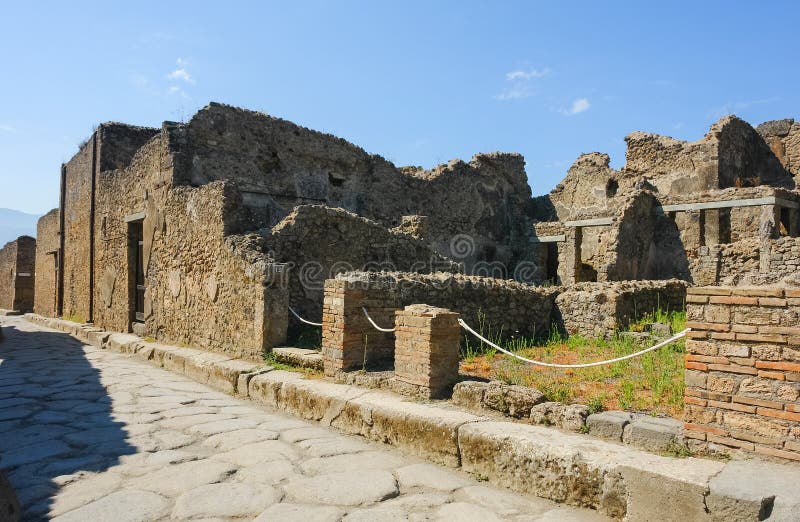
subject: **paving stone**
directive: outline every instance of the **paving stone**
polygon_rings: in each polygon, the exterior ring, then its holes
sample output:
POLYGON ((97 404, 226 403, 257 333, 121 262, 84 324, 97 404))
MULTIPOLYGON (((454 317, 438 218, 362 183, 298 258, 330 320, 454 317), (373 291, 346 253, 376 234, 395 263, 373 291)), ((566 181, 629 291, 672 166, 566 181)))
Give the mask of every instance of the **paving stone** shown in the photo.
POLYGON ((160 421, 161 427, 169 429, 183 430, 193 426, 207 423, 233 419, 233 416, 214 413, 215 414, 204 414, 185 416, 168 419, 160 421))
POLYGON ((547 512, 538 517, 536 522, 607 522, 609 519, 594 511, 588 510, 579 510, 574 508, 564 507, 560 507, 547 512))
POLYGON ((382 503, 375 507, 364 509, 357 509, 349 512, 342 520, 342 522, 371 522, 375 521, 388 522, 404 522, 409 520, 408 512, 400 507, 387 506, 382 503))
POLYGON ((259 429, 243 429, 211 436, 205 439, 202 444, 211 448, 215 448, 223 452, 235 449, 240 447, 246 445, 267 440, 277 440, 279 436, 277 432, 259 429))
POLYGON ((329 474, 293 481, 287 484, 284 489, 288 497, 296 501, 302 501, 322 504, 359 505, 380 501, 396 496, 398 492, 397 483, 390 472, 379 470, 363 470, 329 474))
POLYGON ((139 477, 129 482, 129 487, 157 492, 169 496, 176 496, 184 492, 206 484, 210 484, 222 481, 232 474, 236 468, 227 463, 214 460, 205 459, 179 464, 163 468, 156 472, 139 477))
POLYGON ((415 464, 397 469, 396 474, 401 490, 404 491, 417 487, 421 487, 438 490, 447 491, 452 491, 472 484, 471 480, 456 473, 441 468, 441 467, 429 464, 415 464))
POLYGON ((545 499, 535 498, 527 498, 513 494, 507 491, 480 485, 473 485, 462 489, 453 494, 457 500, 480 505, 502 516, 508 516, 522 514, 531 516, 542 514, 554 508, 554 502, 545 499))
POLYGON ((107 472, 100 474, 92 474, 69 484, 62 488, 54 497, 49 512, 50 516, 57 516, 68 512, 101 498, 117 489, 122 483, 122 478, 120 474, 107 472))
POLYGON ((345 454, 356 453, 371 450, 371 446, 357 440, 344 437, 334 437, 336 438, 318 439, 309 439, 299 442, 298 446, 302 448, 308 455, 315 457, 324 457, 345 454))
POLYGON ((308 505, 302 504, 280 503, 272 506, 259 515, 253 522, 338 522, 341 518, 344 512, 341 508, 330 506, 308 505))
POLYGON ((339 471, 348 471, 378 469, 395 469, 407 463, 407 460, 391 453, 376 451, 371 451, 351 455, 347 454, 321 458, 314 458, 304 461, 300 466, 304 473, 311 475, 329 474, 339 471))
POLYGON ((165 498, 152 492, 132 490, 124 490, 111 494, 80 508, 53 519, 54 522, 74 522, 99 521, 103 520, 118 522, 149 522, 160 518, 169 512, 169 501, 165 498))
POLYGON ((216 460, 228 462, 235 464, 239 466, 243 466, 278 460, 295 460, 299 459, 299 455, 290 446, 283 442, 278 440, 267 440, 260 442, 241 446, 231 451, 215 454, 212 458, 216 460))
POLYGON ((199 487, 185 493, 176 499, 172 515, 173 519, 182 520, 201 517, 237 517, 254 516, 262 512, 269 506, 280 500, 280 495, 275 489, 263 485, 259 486, 248 484, 224 483, 226 484, 212 484, 199 487))
POLYGON ((281 439, 287 442, 293 443, 311 439, 319 439, 330 438, 332 434, 330 431, 322 428, 310 427, 299 428, 286 430, 281 432, 281 439))
POLYGON ((231 432, 243 429, 254 428, 259 425, 258 421, 247 419, 241 419, 233 418, 228 420, 224 420, 194 425, 188 428, 188 433, 195 433, 206 436, 210 436, 218 434, 231 432))
POLYGON ((234 478, 237 482, 274 485, 289 479, 302 478, 293 463, 287 460, 276 460, 245 467, 238 469, 234 478))
POLYGON ((7 469, 44 460, 50 458, 69 454, 71 450, 69 446, 63 442, 56 440, 46 440, 34 444, 30 444, 16 448, 11 452, 4 452, 0 457, 0 468, 7 469))
POLYGON ((440 507, 436 512, 434 518, 435 520, 448 521, 458 520, 460 522, 492 522, 503 520, 491 511, 478 505, 462 502, 454 502, 440 507))

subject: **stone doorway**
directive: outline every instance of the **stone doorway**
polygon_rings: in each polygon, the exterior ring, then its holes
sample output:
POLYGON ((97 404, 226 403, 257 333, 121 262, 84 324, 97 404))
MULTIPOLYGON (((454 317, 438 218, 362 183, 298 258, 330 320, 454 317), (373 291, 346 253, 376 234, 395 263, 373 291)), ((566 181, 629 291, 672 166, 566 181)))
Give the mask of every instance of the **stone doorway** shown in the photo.
POLYGON ((144 276, 143 249, 143 224, 140 219, 139 221, 128 222, 128 271, 129 305, 129 321, 133 326, 133 323, 142 323, 145 319, 144 304, 145 282, 144 276))

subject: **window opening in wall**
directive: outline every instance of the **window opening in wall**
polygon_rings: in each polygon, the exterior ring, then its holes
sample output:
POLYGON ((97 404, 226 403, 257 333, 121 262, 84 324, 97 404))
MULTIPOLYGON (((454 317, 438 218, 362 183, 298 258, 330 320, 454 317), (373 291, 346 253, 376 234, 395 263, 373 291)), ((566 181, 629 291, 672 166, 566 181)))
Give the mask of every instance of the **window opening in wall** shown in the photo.
POLYGON ((613 179, 611 179, 607 182, 606 189, 606 196, 609 197, 614 197, 617 193, 619 186, 617 181, 613 179))

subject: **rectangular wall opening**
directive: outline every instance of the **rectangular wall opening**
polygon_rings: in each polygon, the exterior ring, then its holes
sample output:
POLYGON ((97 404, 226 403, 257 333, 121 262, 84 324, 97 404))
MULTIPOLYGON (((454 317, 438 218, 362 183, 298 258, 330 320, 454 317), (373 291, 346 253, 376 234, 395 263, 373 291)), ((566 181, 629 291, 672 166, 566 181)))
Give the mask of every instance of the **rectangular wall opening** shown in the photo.
POLYGON ((141 220, 128 222, 128 273, 129 305, 129 324, 144 322, 145 318, 144 307, 144 301, 145 285, 143 265, 143 223, 141 220))

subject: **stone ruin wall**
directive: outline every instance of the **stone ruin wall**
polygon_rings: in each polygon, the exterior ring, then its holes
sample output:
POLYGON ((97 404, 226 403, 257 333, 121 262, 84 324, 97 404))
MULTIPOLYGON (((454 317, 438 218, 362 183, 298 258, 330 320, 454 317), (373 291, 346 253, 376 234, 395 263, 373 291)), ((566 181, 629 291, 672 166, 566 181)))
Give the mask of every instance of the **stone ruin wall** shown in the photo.
POLYGON ((50 211, 39 219, 37 225, 37 235, 35 259, 35 273, 34 312, 45 317, 55 317, 58 313, 58 252, 60 248, 59 223, 59 208, 50 211))
POLYGON ((734 243, 702 247, 697 250, 697 255, 692 261, 692 271, 695 284, 702 285, 745 286, 774 284, 779 283, 800 284, 800 238, 790 237, 783 237, 776 239, 765 240, 755 239, 747 239, 734 243))
POLYGON ((0 251, 0 309, 28 312, 33 310, 35 275, 35 257, 36 243, 35 239, 28 236, 20 236, 16 240, 6 243, 0 251))
POLYGON ((82 144, 77 154, 63 166, 61 205, 64 214, 63 231, 64 238, 63 315, 81 322, 92 319, 93 280, 91 274, 92 216, 94 197, 97 187, 99 174, 104 171, 125 166, 141 146, 156 133, 155 129, 136 127, 123 124, 107 123, 98 127, 86 142, 82 144))
POLYGON ((800 290, 795 288, 743 287, 700 287, 690 289, 687 298, 687 327, 693 328, 687 339, 684 437, 702 448, 726 452, 741 450, 800 462, 800 326, 800 290))
POLYGON ((401 226, 404 216, 425 216, 428 242, 440 254, 451 257, 451 239, 458 234, 468 234, 470 243, 457 260, 469 268, 477 261, 498 261, 513 269, 517 261, 526 257, 530 223, 526 216, 531 194, 521 155, 500 153, 478 154, 469 162, 456 160, 427 171, 414 167, 398 168, 379 156, 372 155, 343 139, 304 128, 287 121, 250 111, 212 103, 198 113, 185 127, 185 165, 176 173, 176 182, 197 185, 220 179, 234 180, 242 191, 244 203, 253 211, 252 230, 272 227, 289 214, 295 205, 312 204, 340 207, 389 228, 401 226))
POLYGON ((427 273, 439 271, 458 272, 461 267, 430 248, 428 244, 407 234, 389 230, 377 223, 344 210, 316 205, 305 205, 297 207, 284 219, 263 236, 264 241, 260 249, 269 254, 279 263, 288 263, 287 271, 291 305, 299 313, 313 321, 318 321, 322 313, 323 291, 325 280, 333 278, 339 273, 356 270, 373 271, 405 271, 427 273))
POLYGON ((684 309, 687 284, 679 279, 666 281, 637 281, 594 283, 581 283, 561 289, 555 299, 554 310, 556 315, 553 321, 565 334, 593 338, 610 339, 615 333, 624 329, 633 322, 658 311, 679 311, 684 309))
POLYGON ((98 242, 95 264, 97 285, 96 323, 105 328, 128 331, 131 320, 130 301, 133 289, 128 286, 132 259, 128 259, 128 225, 125 217, 143 212, 142 228, 144 239, 145 279, 144 334, 169 342, 193 345, 243 358, 260 360, 262 350, 284 340, 288 295, 280 284, 274 284, 270 260, 260 253, 248 239, 237 235, 246 217, 239 193, 231 183, 215 182, 198 188, 173 186, 174 168, 181 135, 166 124, 159 135, 140 149, 127 169, 104 172, 100 179, 96 214, 98 242))
POLYGON ((800 123, 792 119, 782 119, 763 123, 756 128, 781 164, 794 176, 796 181, 800 181, 800 123))

